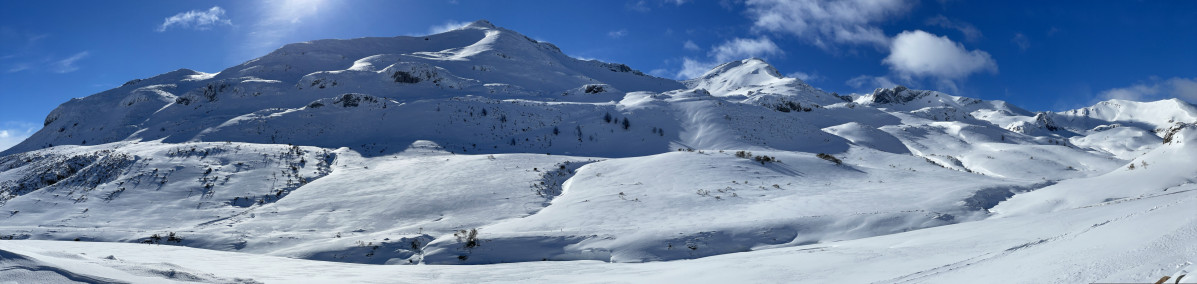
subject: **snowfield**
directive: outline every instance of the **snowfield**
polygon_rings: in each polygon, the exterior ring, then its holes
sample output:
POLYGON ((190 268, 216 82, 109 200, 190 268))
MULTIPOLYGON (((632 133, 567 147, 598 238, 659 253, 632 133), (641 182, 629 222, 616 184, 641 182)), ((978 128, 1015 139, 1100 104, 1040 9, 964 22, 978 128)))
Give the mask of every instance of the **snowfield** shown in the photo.
POLYGON ((1192 262, 1197 260, 1197 107, 1176 99, 1153 102, 1113 100, 1067 112, 1032 112, 1009 104, 899 87, 847 95, 826 92, 780 73, 760 58, 723 63, 698 78, 682 82, 650 76, 624 65, 570 58, 554 46, 480 20, 456 30, 429 36, 314 41, 287 45, 267 55, 216 73, 177 70, 65 103, 48 115, 43 129, 0 155, 0 282, 236 282, 554 282, 1051 283, 1140 282, 1197 283, 1192 262))

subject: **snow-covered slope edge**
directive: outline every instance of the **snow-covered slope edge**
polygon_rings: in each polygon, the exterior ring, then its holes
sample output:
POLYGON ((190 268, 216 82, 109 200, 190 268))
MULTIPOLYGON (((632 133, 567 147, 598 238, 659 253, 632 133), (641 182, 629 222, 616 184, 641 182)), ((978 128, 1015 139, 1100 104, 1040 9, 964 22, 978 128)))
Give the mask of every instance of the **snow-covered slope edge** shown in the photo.
POLYGON ((1197 205, 1197 188, 1191 185, 1175 195, 1135 200, 1103 206, 980 221, 857 240, 728 254, 690 260, 628 264, 587 261, 532 262, 468 266, 380 266, 316 261, 181 247, 132 244, 42 241, 0 241, 0 266, 9 268, 0 272, 4 278, 55 281, 66 279, 110 279, 134 283, 193 282, 358 282, 427 281, 520 283, 601 282, 657 283, 683 280, 705 282, 818 283, 1153 283, 1167 275, 1173 281, 1183 274, 1180 283, 1195 283, 1193 262, 1197 262, 1197 248, 1189 244, 1197 243, 1197 215, 1190 213, 1197 205))

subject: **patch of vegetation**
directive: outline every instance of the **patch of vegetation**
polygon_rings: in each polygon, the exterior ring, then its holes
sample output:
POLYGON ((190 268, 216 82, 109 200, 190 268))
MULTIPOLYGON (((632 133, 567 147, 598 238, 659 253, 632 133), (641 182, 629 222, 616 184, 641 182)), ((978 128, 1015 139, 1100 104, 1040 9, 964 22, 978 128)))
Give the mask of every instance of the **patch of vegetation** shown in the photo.
POLYGON ((817 157, 834 163, 837 165, 842 165, 842 161, 839 159, 829 154, 823 153, 819 153, 815 156, 817 157))

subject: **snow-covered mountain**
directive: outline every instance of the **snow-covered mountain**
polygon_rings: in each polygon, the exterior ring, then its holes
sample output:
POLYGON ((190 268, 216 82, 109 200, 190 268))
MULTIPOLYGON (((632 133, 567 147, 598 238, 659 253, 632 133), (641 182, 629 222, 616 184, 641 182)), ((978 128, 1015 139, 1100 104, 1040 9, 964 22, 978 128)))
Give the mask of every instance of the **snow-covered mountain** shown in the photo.
MULTIPOLYGON (((0 238, 170 244, 238 253, 245 261, 270 256, 369 264, 494 264, 514 281, 548 268, 564 277, 583 267, 596 276, 629 269, 643 273, 681 267, 696 274, 724 264, 757 267, 726 277, 746 277, 784 263, 802 264, 781 269, 795 275, 749 279, 867 282, 952 281, 1020 269, 1030 282, 1155 281, 1197 258, 1197 183, 1197 107, 1176 99, 1155 102, 1109 101, 1067 112, 1031 112, 1010 104, 898 87, 851 95, 824 92, 796 78, 786 78, 762 59, 748 59, 721 64, 698 78, 681 82, 647 75, 625 65, 570 58, 554 46, 480 20, 455 30, 428 36, 314 41, 287 45, 267 55, 213 74, 181 69, 62 104, 47 117, 44 128, 0 157, 0 238), (867 273, 825 274, 873 258, 867 273), (609 266, 572 260, 657 263, 609 266), (1079 253, 1114 239, 1101 253, 1079 253), (1151 229, 1129 225, 1153 220, 1151 229)), ((102 259, 54 257, 79 252, 103 253, 119 244, 69 245, 65 252, 37 250, 42 242, 0 242, 0 267, 0 276, 57 275, 69 279, 155 282, 162 273, 102 259)), ((180 270, 200 281, 226 282, 243 273, 201 264, 180 270)), ((471 270, 416 268, 421 271, 467 277, 471 270)), ((149 255, 134 255, 143 265, 159 265, 149 255)), ((194 257, 215 252, 168 250, 194 257)))

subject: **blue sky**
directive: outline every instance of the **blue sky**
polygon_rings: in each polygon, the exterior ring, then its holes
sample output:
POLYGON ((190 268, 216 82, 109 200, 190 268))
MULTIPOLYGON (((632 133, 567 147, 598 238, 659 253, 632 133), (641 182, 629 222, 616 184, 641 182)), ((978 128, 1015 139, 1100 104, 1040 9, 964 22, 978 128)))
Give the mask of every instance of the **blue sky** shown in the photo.
POLYGON ((556 45, 571 56, 623 63, 654 75, 681 79, 693 77, 720 62, 761 56, 782 71, 830 92, 861 93, 896 84, 985 99, 1006 100, 1030 110, 1065 110, 1112 98, 1147 100, 1180 98, 1197 103, 1197 1, 955 1, 951 0, 801 1, 765 0, 448 1, 318 0, 274 1, 70 1, 0 1, 0 133, 0 150, 39 129, 44 116, 60 103, 109 89, 135 78, 144 78, 182 68, 214 72, 265 54, 283 44, 317 39, 428 34, 480 19, 556 45))

